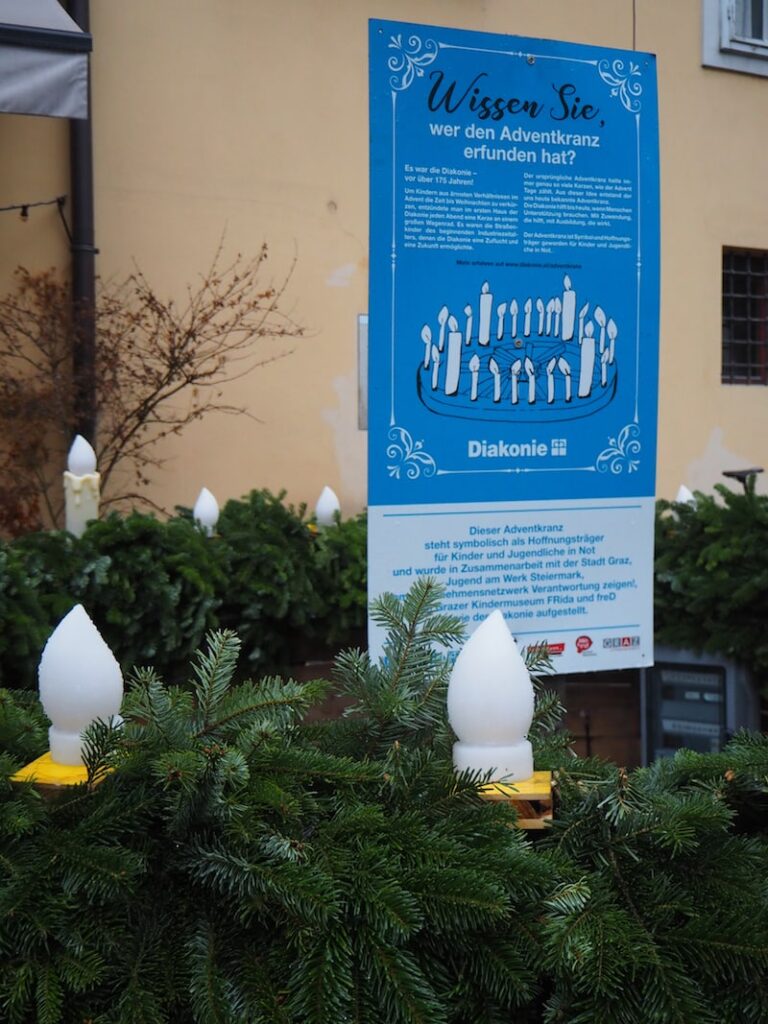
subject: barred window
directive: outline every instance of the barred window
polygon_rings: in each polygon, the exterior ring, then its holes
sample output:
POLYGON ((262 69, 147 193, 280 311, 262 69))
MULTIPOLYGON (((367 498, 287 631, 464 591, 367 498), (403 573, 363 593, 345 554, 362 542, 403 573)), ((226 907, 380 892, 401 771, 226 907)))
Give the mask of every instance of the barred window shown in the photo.
POLYGON ((722 350, 722 383, 768 385, 768 252, 723 248, 723 275, 722 298, 723 307, 722 350))

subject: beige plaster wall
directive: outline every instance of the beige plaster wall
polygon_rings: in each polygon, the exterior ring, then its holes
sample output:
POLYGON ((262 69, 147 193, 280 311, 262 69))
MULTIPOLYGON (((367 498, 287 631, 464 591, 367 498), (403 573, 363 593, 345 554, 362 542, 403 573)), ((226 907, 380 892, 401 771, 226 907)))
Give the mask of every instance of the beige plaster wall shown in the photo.
MULTIPOLYGON (((356 317, 367 310, 368 185, 367 18, 378 17, 632 48, 658 54, 661 133, 662 289, 658 494, 673 497, 680 483, 708 490, 726 467, 768 463, 768 392, 763 388, 720 385, 721 246, 768 247, 768 150, 761 141, 768 112, 768 80, 701 68, 700 0, 635 0, 617 0, 149 0, 92 0, 93 102, 98 268, 103 275, 129 274, 135 259, 160 290, 175 296, 206 267, 222 235, 226 252, 255 253, 263 239, 269 243, 271 272, 279 282, 296 259, 284 306, 307 330, 290 355, 230 387, 226 397, 260 419, 214 417, 194 426, 164 450, 168 463, 152 488, 153 499, 167 506, 192 503, 204 484, 222 501, 259 486, 288 490, 290 500, 313 502, 325 483, 332 485, 349 513, 365 504, 365 434, 357 429, 356 317)), ((0 119, 0 137, 21 146, 8 163, 9 144, 2 144, 6 198, 31 188, 49 190, 67 171, 60 126, 20 118, 0 119), (44 144, 43 164, 35 155, 44 144)), ((0 271, 36 251, 43 266, 63 257, 55 226, 35 217, 34 225, 4 224, 5 242, 0 271), (31 227, 40 232, 38 249, 30 248, 31 227)))

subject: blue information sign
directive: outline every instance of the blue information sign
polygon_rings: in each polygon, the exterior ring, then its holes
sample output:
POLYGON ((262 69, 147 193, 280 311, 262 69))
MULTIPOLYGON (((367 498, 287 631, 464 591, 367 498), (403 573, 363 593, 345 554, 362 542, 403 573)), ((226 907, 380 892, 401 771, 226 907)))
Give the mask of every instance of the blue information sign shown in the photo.
POLYGON ((547 639, 563 670, 649 663, 652 657, 651 574, 658 359, 658 142, 655 60, 648 54, 375 20, 371 24, 371 272, 369 340, 369 479, 371 592, 404 591, 412 575, 435 575, 447 584, 446 606, 473 627, 494 607, 501 607, 522 639, 547 639))

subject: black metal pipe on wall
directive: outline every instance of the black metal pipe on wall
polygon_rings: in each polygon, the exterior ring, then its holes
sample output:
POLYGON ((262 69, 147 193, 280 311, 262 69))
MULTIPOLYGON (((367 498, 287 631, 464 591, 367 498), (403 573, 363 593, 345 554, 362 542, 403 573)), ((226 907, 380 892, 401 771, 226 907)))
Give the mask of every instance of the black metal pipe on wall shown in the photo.
MULTIPOLYGON (((95 371, 96 349, 95 308, 96 296, 95 257, 98 251, 95 246, 94 217, 94 193, 91 110, 91 83, 89 70, 88 93, 88 119, 70 119, 70 192, 72 204, 71 221, 72 287, 74 339, 73 354, 73 371, 76 423, 76 431, 95 444, 96 419, 95 371)), ((69 0, 68 9, 70 16, 84 32, 90 32, 89 0, 69 0)))

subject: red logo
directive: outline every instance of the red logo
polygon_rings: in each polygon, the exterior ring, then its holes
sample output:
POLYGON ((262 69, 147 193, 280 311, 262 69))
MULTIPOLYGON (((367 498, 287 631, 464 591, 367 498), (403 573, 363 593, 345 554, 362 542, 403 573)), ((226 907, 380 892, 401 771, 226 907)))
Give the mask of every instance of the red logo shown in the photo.
POLYGON ((584 635, 577 637, 575 644, 577 653, 583 653, 589 650, 592 646, 593 642, 589 636, 584 635))
POLYGON ((547 643, 547 650, 549 655, 554 656, 562 655, 565 650, 565 642, 560 642, 556 643, 547 643))

